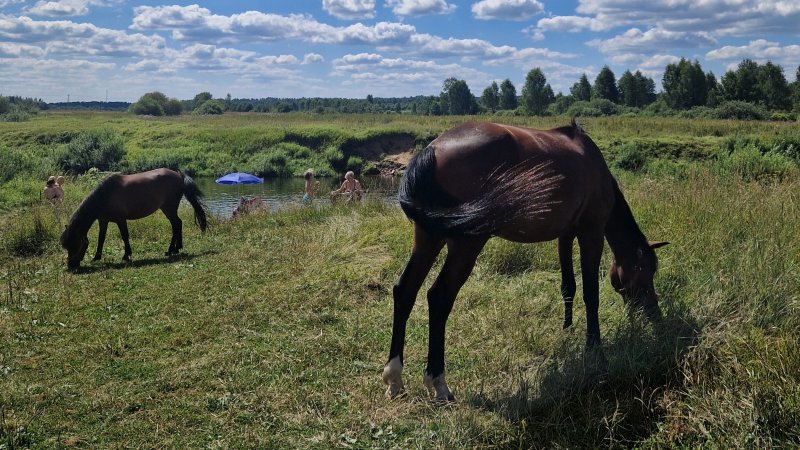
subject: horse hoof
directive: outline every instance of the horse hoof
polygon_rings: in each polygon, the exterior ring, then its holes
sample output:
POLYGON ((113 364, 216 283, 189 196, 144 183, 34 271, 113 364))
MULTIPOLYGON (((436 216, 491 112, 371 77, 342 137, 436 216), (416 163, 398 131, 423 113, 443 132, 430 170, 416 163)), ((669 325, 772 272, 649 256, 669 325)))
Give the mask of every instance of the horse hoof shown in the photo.
POLYGON ((432 378, 427 372, 423 377, 423 383, 428 390, 433 402, 441 404, 448 404, 455 403, 455 399, 448 387, 446 382, 444 373, 432 378))
POLYGON ((387 397, 390 399, 396 398, 404 393, 404 386, 402 380, 402 364, 400 361, 399 357, 395 357, 387 363, 383 370, 382 377, 383 382, 388 386, 386 392, 387 397))

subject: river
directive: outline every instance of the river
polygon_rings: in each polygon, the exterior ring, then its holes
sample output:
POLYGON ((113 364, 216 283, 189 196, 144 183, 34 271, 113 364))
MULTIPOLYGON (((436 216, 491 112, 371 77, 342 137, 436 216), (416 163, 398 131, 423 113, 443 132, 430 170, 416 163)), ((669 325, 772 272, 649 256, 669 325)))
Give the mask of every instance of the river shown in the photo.
MULTIPOLYGON (((304 179, 299 177, 289 178, 266 178, 262 184, 238 185, 221 185, 214 182, 214 178, 199 177, 193 179, 204 194, 204 201, 212 214, 225 218, 230 218, 241 196, 260 196, 265 202, 269 211, 275 211, 293 205, 301 205, 304 189, 304 179)), ((396 198, 400 177, 372 176, 362 176, 358 178, 365 191, 367 199, 396 203, 396 198)), ((321 184, 315 201, 315 205, 330 205, 329 194, 332 190, 339 188, 343 180, 338 178, 318 178, 321 184)))

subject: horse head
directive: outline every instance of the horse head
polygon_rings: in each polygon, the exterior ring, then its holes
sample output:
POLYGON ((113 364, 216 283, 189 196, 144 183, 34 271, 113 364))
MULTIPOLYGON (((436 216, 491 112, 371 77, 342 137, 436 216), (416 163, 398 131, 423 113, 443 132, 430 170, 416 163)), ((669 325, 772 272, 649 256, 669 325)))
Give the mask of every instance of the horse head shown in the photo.
POLYGON ((609 275, 612 286, 622 297, 624 302, 633 308, 642 308, 649 319, 659 318, 661 314, 658 304, 658 298, 653 285, 653 280, 657 267, 657 258, 654 250, 668 244, 668 242, 649 242, 647 246, 638 248, 632 255, 622 259, 612 258, 609 275))
POLYGON ((87 235, 76 232, 74 228, 66 227, 60 238, 61 246, 68 251, 67 266, 69 270, 74 270, 78 268, 85 255, 89 243, 87 235))

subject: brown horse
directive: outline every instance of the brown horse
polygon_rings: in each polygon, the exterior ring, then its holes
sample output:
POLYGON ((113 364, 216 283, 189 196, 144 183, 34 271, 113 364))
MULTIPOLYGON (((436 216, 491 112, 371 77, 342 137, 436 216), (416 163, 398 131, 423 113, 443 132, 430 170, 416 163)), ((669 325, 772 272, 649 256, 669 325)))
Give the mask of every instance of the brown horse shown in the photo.
POLYGON ((169 169, 161 168, 146 172, 128 175, 113 174, 105 178, 82 202, 73 214, 60 239, 61 246, 68 251, 68 269, 76 269, 82 261, 88 246, 87 232, 95 221, 99 222, 98 244, 93 260, 99 260, 102 256, 102 250, 109 221, 116 223, 119 228, 125 249, 123 260, 130 261, 131 250, 127 225, 127 220, 139 219, 150 215, 160 209, 170 221, 172 228, 172 238, 166 256, 177 254, 182 247, 182 222, 178 215, 178 209, 182 196, 185 196, 194 209, 196 223, 203 232, 207 226, 206 214, 200 199, 203 195, 191 178, 187 175, 169 169))
POLYGON ((562 276, 561 289, 565 307, 565 328, 572 324, 572 303, 576 288, 572 259, 573 240, 578 239, 587 325, 587 349, 600 345, 599 311, 599 267, 605 236, 613 253, 610 275, 613 286, 629 304, 641 306, 652 315, 659 314, 653 279, 658 264, 654 249, 667 243, 649 243, 636 223, 630 209, 598 148, 573 120, 571 126, 546 131, 480 122, 463 124, 444 133, 416 155, 409 164, 400 187, 399 200, 403 211, 414 223, 414 240, 410 258, 398 282, 393 288, 394 314, 391 347, 383 375, 388 397, 393 398, 403 391, 402 374, 406 324, 419 290, 441 249, 446 245, 448 250, 443 267, 427 295, 429 310, 429 351, 423 381, 436 401, 452 401, 453 397, 445 382, 444 359, 445 325, 458 292, 472 271, 477 257, 490 237, 498 236, 512 241, 530 243, 557 239, 562 276))

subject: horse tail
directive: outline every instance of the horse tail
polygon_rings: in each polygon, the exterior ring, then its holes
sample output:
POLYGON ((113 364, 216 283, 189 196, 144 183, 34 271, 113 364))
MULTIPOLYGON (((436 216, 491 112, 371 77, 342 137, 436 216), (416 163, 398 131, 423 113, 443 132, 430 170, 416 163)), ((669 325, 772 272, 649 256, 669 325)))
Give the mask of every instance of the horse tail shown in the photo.
POLYGON ((204 195, 190 176, 184 173, 182 173, 184 184, 183 194, 192 206, 194 211, 195 222, 203 233, 207 228, 207 219, 205 209, 201 199, 204 195))
POLYGON ((409 163, 399 189, 399 203, 407 217, 427 231, 446 236, 475 235, 489 235, 497 233, 501 227, 519 218, 533 219, 550 210, 553 203, 550 199, 552 191, 557 188, 562 177, 553 173, 549 163, 526 160, 516 164, 500 166, 486 178, 479 197, 462 203, 446 192, 435 179, 436 168, 435 147, 428 146, 417 154, 409 163))

